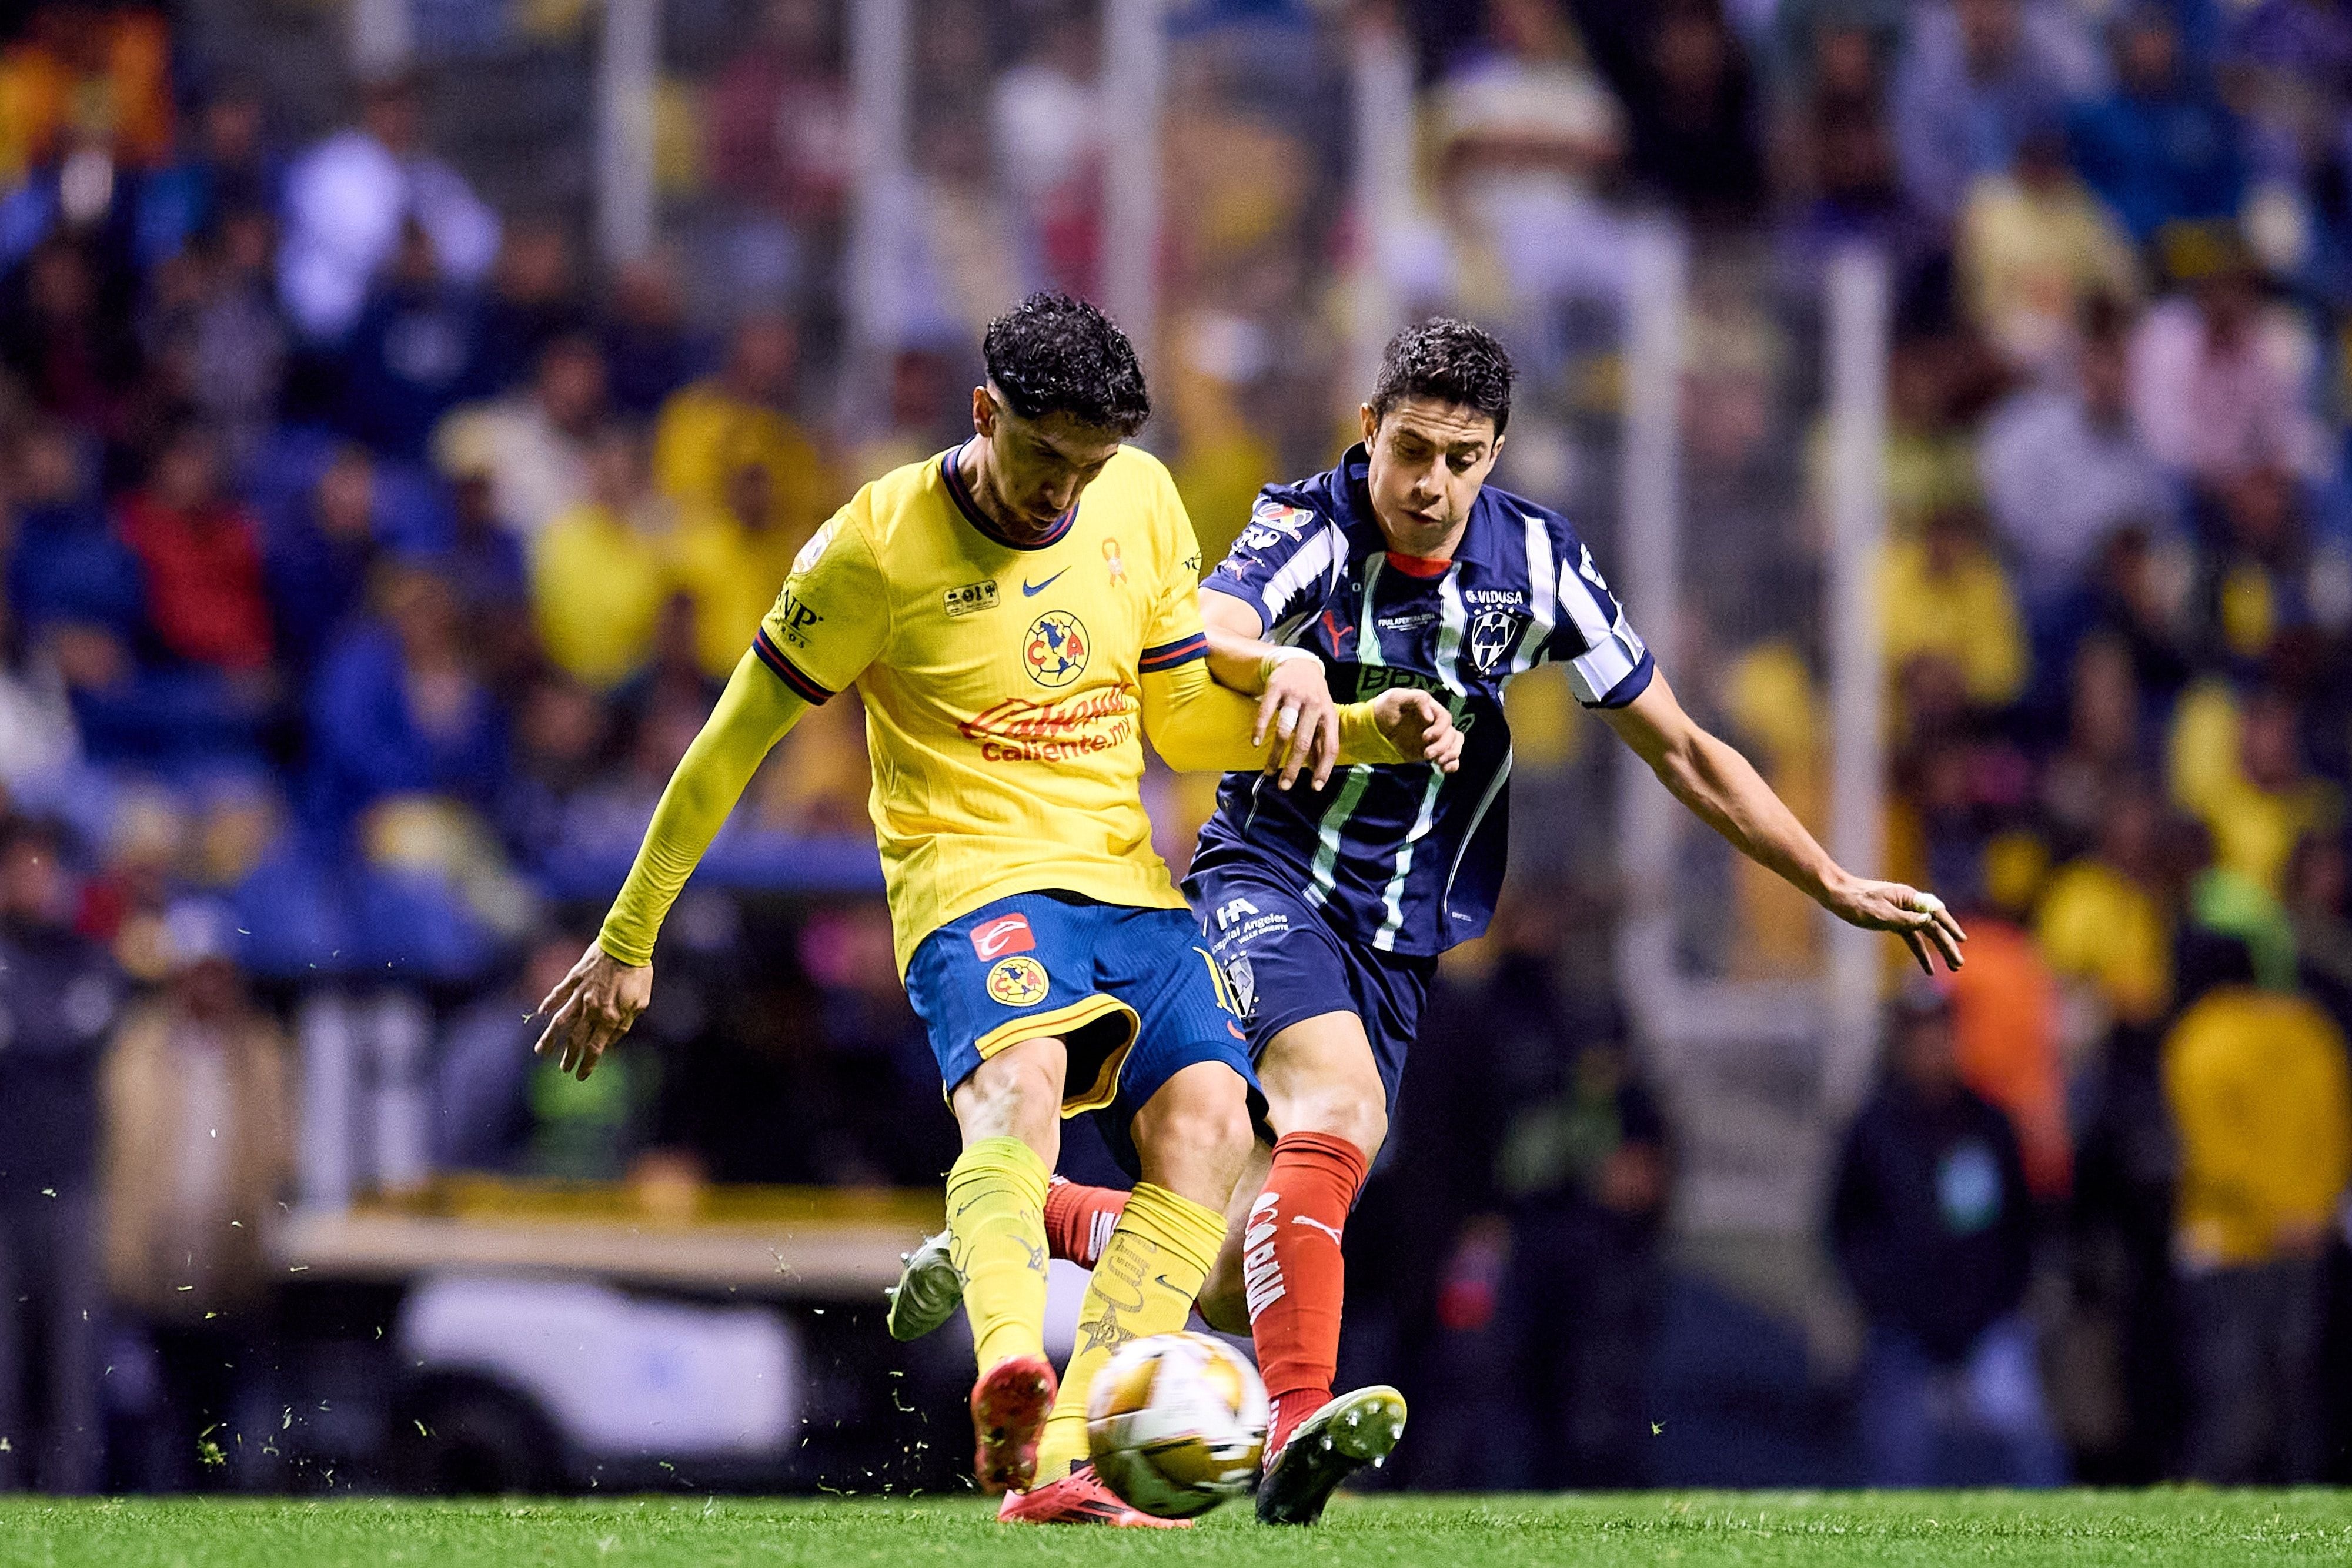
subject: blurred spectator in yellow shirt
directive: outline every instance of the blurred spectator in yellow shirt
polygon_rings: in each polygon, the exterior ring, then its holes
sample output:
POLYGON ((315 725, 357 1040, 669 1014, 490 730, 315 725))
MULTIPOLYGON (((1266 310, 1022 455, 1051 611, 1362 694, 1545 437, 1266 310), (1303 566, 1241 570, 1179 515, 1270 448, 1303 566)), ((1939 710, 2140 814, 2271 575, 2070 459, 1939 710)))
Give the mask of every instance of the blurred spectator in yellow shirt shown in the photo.
MULTIPOLYGON (((2096 852, 2065 865, 2053 876, 2042 898, 2036 928, 2042 953, 2062 981, 2074 983, 2077 1016, 2087 1007, 2126 1025, 2153 1024, 2164 1012, 2171 992, 2171 921, 2164 894, 2161 835, 2165 822, 2160 802, 2148 793, 2128 790, 2109 798, 2101 817, 2102 829, 2096 852)), ((2068 1030, 2078 1037, 2104 1033, 2103 1020, 2095 1019, 2068 1030)))
POLYGON ((797 544, 775 520, 773 484, 768 469, 757 464, 744 464, 729 475, 725 506, 686 507, 678 538, 677 586, 694 605, 696 658, 704 674, 724 681, 750 646, 754 632, 789 573, 797 544))
POLYGON ((2031 133, 2020 148, 2013 173, 1985 173, 1976 181, 1960 214, 1956 255, 1962 300, 1970 318, 2013 367, 2039 375, 2062 370, 2075 343, 2075 322, 2086 300, 2096 295, 2127 301, 2139 292, 2137 262, 2128 240, 2103 206, 2067 166, 2062 134, 2054 125, 2031 133))
POLYGON ((724 507, 730 476, 747 465, 763 468, 772 486, 771 517, 794 548, 811 535, 837 503, 833 479, 816 445, 786 412, 797 361, 797 336, 789 319, 764 314, 744 320, 735 330, 725 364, 718 375, 691 383, 672 395, 660 413, 654 435, 654 472, 661 492, 687 505, 724 507))
POLYGON ((539 541, 531 567, 534 614, 544 648, 552 664, 593 689, 607 690, 624 682, 646 662, 662 610, 673 591, 675 556, 679 543, 676 505, 653 490, 646 469, 643 436, 625 427, 614 425, 600 434, 588 454, 590 499, 551 521, 539 541))
POLYGON ((161 7, 54 3, 36 6, 21 37, 0 54, 0 172, 12 183, 24 171, 57 156, 70 130, 96 132, 117 162, 135 169, 158 167, 171 152, 174 118, 169 23, 161 7))
POLYGON ((1984 707, 2002 706, 2017 696, 2026 679, 2028 656, 2016 603, 1998 562, 1982 540, 1979 512, 1969 507, 1944 507, 1931 515, 1922 538, 1889 545, 1879 570, 1880 612, 1887 668, 1898 674, 1916 659, 1935 659, 1957 668, 1970 703, 1984 707))
POLYGON ((2304 762, 2300 710, 2292 697, 2275 689, 2260 689, 2240 705, 2218 684, 2200 686, 2183 698, 2176 716, 2170 747, 2173 792, 2177 800, 2204 822, 2213 838, 2214 864, 2276 897, 2282 890, 2284 871, 2297 841, 2307 833, 2332 831, 2342 821, 2342 800, 2333 786, 2310 775, 2304 762))
POLYGON ((2317 1006, 2299 996, 2254 988, 2252 954, 2233 938, 2201 932, 2182 946, 2183 990, 2197 997, 2163 1045, 2163 1083, 2178 1132, 2179 1167, 2175 1238, 2190 1410, 2185 1458, 2190 1476, 2215 1484, 2314 1480, 2319 1476, 2321 1260, 2328 1228, 2352 1172, 2352 1093, 2342 1036, 2317 1006))

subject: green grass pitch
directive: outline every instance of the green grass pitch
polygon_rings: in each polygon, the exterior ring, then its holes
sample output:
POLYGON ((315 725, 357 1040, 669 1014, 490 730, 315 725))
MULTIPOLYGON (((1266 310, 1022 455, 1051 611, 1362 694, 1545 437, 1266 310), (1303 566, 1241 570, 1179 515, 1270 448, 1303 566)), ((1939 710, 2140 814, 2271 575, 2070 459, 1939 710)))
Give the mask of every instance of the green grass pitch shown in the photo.
POLYGON ((551 1564, 650 1568, 914 1563, 1112 1565, 1143 1562, 1266 1566, 1316 1562, 1388 1568, 1423 1564, 1520 1565, 1810 1565, 2344 1563, 2352 1561, 2352 1493, 2182 1490, 2133 1493, 1769 1494, 1712 1493, 1567 1497, 1397 1497, 1339 1500, 1321 1529, 1277 1531, 1257 1528, 1244 1508, 1229 1507, 1187 1532, 1001 1528, 977 1500, 780 1501, 676 1499, 490 1502, 7 1500, 0 1502, 0 1568, 350 1568, 387 1563, 451 1568, 551 1564))

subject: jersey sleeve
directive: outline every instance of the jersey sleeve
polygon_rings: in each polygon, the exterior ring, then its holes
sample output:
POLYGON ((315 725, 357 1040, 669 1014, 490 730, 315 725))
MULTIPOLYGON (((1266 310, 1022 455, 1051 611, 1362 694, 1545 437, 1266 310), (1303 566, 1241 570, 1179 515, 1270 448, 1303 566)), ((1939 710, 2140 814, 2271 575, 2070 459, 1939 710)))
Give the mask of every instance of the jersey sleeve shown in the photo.
POLYGON ((1654 661, 1644 643, 1630 625, 1622 607, 1594 564, 1590 549, 1571 530, 1562 538, 1553 588, 1557 605, 1555 627, 1545 645, 1541 662, 1561 662, 1569 666, 1571 687, 1580 704, 1589 708, 1622 708, 1644 692, 1655 674, 1654 661))
POLYGON ((872 542, 853 503, 821 528, 800 553, 782 589, 754 635, 752 652, 765 666, 802 699, 819 706, 853 683, 881 653, 890 630, 887 587, 872 542))
POLYGON ((1199 605, 1201 549, 1186 511, 1171 481, 1165 483, 1160 510, 1166 544, 1165 563, 1137 667, 1141 674, 1163 673, 1207 657, 1207 640, 1199 605))
POLYGON ((1262 491, 1248 522, 1229 553, 1201 586, 1240 600, 1256 609, 1261 618, 1261 634, 1267 634, 1300 614, 1317 610, 1346 568, 1341 530, 1297 492, 1273 486, 1262 491))

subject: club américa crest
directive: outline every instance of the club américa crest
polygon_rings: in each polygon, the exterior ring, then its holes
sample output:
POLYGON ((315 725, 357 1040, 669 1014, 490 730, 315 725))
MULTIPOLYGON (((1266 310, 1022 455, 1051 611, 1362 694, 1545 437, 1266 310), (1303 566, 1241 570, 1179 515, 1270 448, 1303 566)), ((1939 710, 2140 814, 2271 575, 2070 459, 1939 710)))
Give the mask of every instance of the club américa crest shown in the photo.
POLYGON ((1049 977, 1044 966, 1034 957, 1017 956, 1003 959, 991 969, 986 979, 986 988, 991 997, 1003 1005, 1013 1008, 1031 1007, 1045 999, 1050 988, 1049 977))
POLYGON ((1024 636, 1023 653, 1027 673, 1041 685, 1057 689, 1074 683, 1084 672, 1090 653, 1090 636, 1081 622, 1071 612, 1057 610, 1043 612, 1031 623, 1024 636))

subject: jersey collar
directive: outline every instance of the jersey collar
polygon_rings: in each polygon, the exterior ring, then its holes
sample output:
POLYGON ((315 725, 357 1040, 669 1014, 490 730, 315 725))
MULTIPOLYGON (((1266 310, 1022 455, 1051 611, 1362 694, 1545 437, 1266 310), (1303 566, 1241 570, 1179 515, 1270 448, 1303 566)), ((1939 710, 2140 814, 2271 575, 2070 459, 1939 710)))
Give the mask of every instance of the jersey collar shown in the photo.
POLYGON ((961 470, 958 456, 961 447, 950 447, 940 458, 940 474, 947 491, 965 520, 992 542, 1017 550, 1038 550, 1056 543, 1067 533, 1074 523, 1078 507, 1076 503, 1057 519, 1047 534, 1034 541, 1022 542, 1006 537, 981 508, 961 470))

